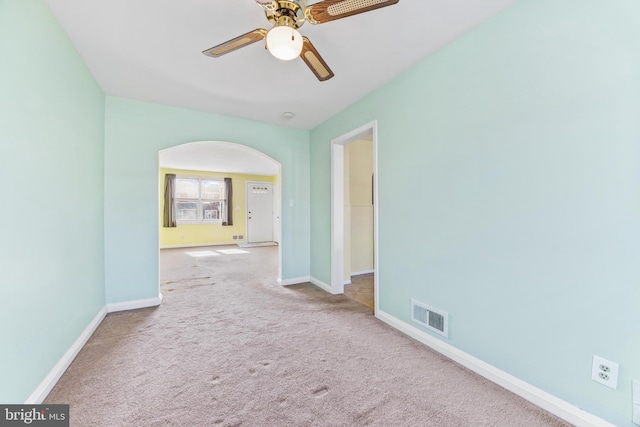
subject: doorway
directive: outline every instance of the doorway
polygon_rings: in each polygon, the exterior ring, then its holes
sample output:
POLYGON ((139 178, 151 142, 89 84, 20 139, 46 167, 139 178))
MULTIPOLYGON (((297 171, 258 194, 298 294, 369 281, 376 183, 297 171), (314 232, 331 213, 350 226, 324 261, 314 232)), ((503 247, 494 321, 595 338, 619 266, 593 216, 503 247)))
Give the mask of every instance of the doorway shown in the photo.
MULTIPOLYGON (((163 227, 161 218, 159 234, 159 246, 161 250, 179 248, 199 248, 216 252, 218 247, 226 245, 239 245, 246 242, 247 235, 246 212, 246 181, 269 181, 273 214, 269 215, 270 237, 269 241, 280 242, 280 205, 281 165, 278 161, 255 149, 239 144, 220 141, 197 141, 171 147, 159 151, 158 157, 159 199, 160 214, 162 218, 165 201, 165 176, 170 173, 178 177, 182 175, 207 180, 222 180, 227 177, 231 178, 232 192, 227 191, 224 202, 230 212, 226 218, 209 220, 204 214, 193 221, 176 221, 176 227, 163 227), (232 217, 234 222, 226 220, 232 217)), ((280 283, 282 276, 282 247, 277 245, 277 274, 274 280, 280 283)))
POLYGON ((332 166, 331 195, 331 292, 335 294, 345 293, 345 284, 352 284, 352 276, 357 277, 361 283, 365 275, 373 275, 373 305, 374 315, 378 310, 378 297, 377 202, 377 123, 375 121, 333 140, 331 144, 331 160, 332 166), (362 152, 369 145, 369 165, 364 168, 362 152), (357 181, 354 186, 353 180, 357 181))

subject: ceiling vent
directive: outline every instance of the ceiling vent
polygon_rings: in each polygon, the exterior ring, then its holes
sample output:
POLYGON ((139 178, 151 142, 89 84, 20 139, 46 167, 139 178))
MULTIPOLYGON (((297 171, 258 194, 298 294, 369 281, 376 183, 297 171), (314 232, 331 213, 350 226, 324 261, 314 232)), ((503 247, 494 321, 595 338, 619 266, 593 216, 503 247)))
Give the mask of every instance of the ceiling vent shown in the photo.
POLYGON ((446 337, 448 337, 448 313, 412 299, 411 302, 411 320, 416 323, 430 330, 446 337))

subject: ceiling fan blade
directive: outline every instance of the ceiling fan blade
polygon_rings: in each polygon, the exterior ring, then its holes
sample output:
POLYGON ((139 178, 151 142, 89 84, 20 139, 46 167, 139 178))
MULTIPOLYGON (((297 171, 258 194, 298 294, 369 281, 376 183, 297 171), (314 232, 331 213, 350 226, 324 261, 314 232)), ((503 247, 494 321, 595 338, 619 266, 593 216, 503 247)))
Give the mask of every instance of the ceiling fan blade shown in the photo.
POLYGON ((400 0, 325 0, 308 6, 305 11, 305 19, 312 24, 319 24, 355 15, 361 13, 396 4, 400 0))
POLYGON ((263 40, 266 36, 267 30, 259 28, 218 45, 204 51, 202 53, 208 56, 214 57, 218 57, 251 44, 263 40))
POLYGON ((320 81, 325 81, 335 76, 334 74, 320 55, 307 37, 303 37, 303 47, 300 56, 307 65, 320 81))

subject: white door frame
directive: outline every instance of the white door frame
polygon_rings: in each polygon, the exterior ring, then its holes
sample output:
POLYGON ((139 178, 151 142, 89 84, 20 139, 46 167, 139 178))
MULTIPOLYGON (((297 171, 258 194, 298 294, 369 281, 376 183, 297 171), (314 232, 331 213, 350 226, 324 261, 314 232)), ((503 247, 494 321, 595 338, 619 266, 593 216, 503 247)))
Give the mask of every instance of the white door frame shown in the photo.
POLYGON ((374 296, 375 305, 374 313, 378 313, 378 275, 379 268, 378 257, 378 173, 377 150, 377 121, 373 121, 331 141, 331 294, 344 294, 344 251, 345 239, 344 208, 345 196, 344 187, 345 183, 344 168, 344 148, 347 144, 371 135, 373 143, 373 166, 374 180, 373 184, 374 206, 374 296))

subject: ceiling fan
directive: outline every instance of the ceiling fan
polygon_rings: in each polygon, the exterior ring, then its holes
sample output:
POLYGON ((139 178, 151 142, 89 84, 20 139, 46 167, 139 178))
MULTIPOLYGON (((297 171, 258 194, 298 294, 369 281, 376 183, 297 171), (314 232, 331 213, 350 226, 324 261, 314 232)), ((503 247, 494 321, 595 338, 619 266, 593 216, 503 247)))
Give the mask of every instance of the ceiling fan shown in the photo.
POLYGON ((270 30, 259 28, 203 51, 206 56, 219 57, 233 51, 262 40, 266 38, 266 47, 273 56, 282 60, 290 60, 300 57, 321 82, 332 78, 334 74, 307 37, 302 36, 297 30, 306 22, 313 24, 320 24, 395 4, 400 0, 326 0, 307 6, 305 0, 255 0, 264 10, 266 17, 273 26, 270 30))

